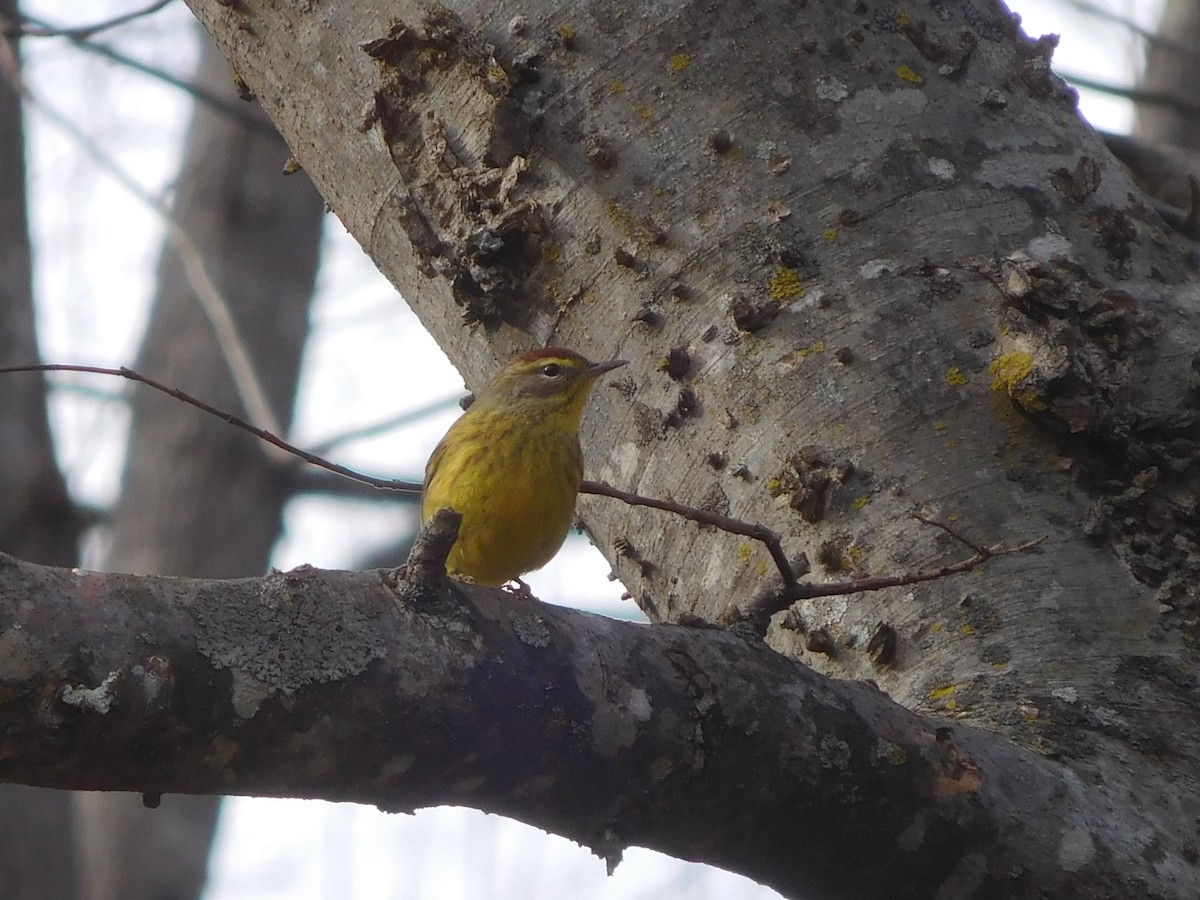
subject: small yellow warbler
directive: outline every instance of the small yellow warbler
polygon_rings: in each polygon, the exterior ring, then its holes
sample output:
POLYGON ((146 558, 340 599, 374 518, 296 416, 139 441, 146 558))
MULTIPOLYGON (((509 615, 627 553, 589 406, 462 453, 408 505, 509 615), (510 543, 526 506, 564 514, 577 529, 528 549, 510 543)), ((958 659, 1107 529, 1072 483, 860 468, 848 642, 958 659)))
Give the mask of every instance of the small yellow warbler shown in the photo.
POLYGON ((578 432, 583 408, 597 377, 627 362, 618 360, 595 364, 572 350, 554 347, 528 352, 506 365, 439 442, 426 466, 422 512, 424 522, 439 508, 449 507, 462 514, 460 534, 447 559, 447 570, 487 586, 498 586, 545 565, 560 549, 574 520, 576 500, 582 480, 583 464, 578 432))

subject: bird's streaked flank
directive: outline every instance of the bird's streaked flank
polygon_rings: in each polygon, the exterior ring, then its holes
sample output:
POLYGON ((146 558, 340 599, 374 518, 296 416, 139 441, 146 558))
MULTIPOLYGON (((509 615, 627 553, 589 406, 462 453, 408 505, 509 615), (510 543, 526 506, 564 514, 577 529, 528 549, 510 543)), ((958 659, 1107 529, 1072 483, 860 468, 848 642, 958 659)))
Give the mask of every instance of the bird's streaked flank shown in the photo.
POLYGON ((504 367, 438 443, 426 467, 422 513, 424 522, 439 508, 450 507, 463 515, 459 536, 447 559, 447 571, 487 586, 500 586, 548 563, 563 543, 575 518, 575 507, 584 471, 578 432, 584 406, 598 377, 626 363, 623 359, 594 364, 573 350, 555 347, 527 352, 504 367))

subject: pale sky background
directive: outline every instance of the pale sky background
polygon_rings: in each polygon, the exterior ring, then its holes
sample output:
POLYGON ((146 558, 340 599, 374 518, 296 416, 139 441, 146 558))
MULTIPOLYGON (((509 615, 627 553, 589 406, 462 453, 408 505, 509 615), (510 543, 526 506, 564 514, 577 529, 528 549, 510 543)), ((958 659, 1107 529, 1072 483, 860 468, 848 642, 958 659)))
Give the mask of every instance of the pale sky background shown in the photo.
MULTIPOLYGON (((656 897, 749 900, 778 896, 744 878, 633 849, 610 879, 603 862, 572 843, 515 822, 462 809, 438 809, 400 817, 359 805, 237 798, 224 805, 206 900, 440 900, 586 898, 613 900, 656 897)), ((27 109, 30 196, 43 360, 115 366, 132 365, 144 325, 163 229, 158 219, 88 158, 81 145, 35 109, 27 109)), ((331 215, 292 441, 303 446, 462 393, 462 381, 404 303, 331 215)), ((25 40, 25 79, 40 104, 56 109, 154 196, 162 196, 174 176, 190 106, 179 91, 72 47, 63 39, 25 40)), ((94 378, 54 380, 51 411, 62 465, 77 500, 104 507, 115 498, 128 416, 121 398, 127 385, 94 378)), ((402 527, 401 514, 328 500, 300 500, 291 504, 273 565, 347 566, 402 527)), ((1022 15, 1027 34, 1060 33, 1057 70, 1115 84, 1130 84, 1142 51, 1125 29, 1081 14, 1078 3, 1026 0, 1009 4, 1022 15)), ((541 598, 630 618, 641 618, 619 584, 605 580, 609 565, 582 539, 577 539, 546 569, 527 578, 541 598)), ((382 475, 419 481, 426 457, 458 411, 451 409, 406 428, 339 448, 335 460, 382 475)), ((187 79, 196 58, 187 8, 177 2, 151 17, 104 35, 101 40, 144 62, 187 79)), ((24 11, 59 25, 91 23, 145 6, 146 0, 27 0, 24 11)), ((1096 127, 1126 132, 1132 120, 1127 102, 1083 91, 1080 110, 1096 127)), ((1160 0, 1098 0, 1098 4, 1153 29, 1160 0)), ((99 558, 94 546, 85 564, 99 558)))

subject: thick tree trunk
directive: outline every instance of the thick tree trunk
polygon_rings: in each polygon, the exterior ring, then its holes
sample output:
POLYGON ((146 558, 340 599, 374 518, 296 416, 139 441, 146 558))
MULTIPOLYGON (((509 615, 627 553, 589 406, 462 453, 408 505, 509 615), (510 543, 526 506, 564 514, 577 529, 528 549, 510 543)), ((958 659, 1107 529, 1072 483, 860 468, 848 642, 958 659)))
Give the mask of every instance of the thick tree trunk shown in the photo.
MULTIPOLYGON (((276 418, 286 426, 290 420, 315 275, 323 214, 323 201, 303 175, 286 179, 282 170, 290 152, 258 107, 246 103, 242 120, 198 104, 190 130, 173 211, 224 297, 276 418)), ((122 496, 112 521, 112 542, 105 565, 112 570, 228 577, 264 572, 278 533, 282 508, 291 493, 287 471, 251 437, 150 391, 135 392, 134 419, 122 496)), ((140 796, 110 793, 78 794, 79 813, 91 900, 125 900, 197 897, 203 888, 219 797, 165 797, 160 807, 148 810, 140 796)), ((242 409, 221 343, 201 306, 178 248, 167 242, 160 265, 157 295, 137 368, 229 410, 242 409)), ((207 91, 238 102, 229 62, 206 40, 196 81, 207 91)))
MULTIPOLYGON (((75 562, 80 522, 70 502, 53 454, 46 409, 46 389, 40 374, 8 375, 0 396, 0 549, 48 564, 69 565, 75 562)), ((0 224, 0 318, 0 365, 25 365, 39 360, 35 330, 27 209, 24 134, 20 98, 8 78, 0 77, 0 224)), ((18 22, 15 1, 0 0, 0 21, 18 22)), ((0 48, 14 63, 19 60, 17 40, 4 38, 8 46, 0 48)), ((19 68, 10 74, 19 78, 19 68)))
POLYGON ((1195 107, 1197 99, 1195 87, 1200 81, 1200 58, 1196 52, 1200 37, 1200 6, 1191 0, 1166 0, 1159 28, 1160 40, 1151 44, 1147 52, 1146 67, 1138 87, 1145 91, 1174 98, 1179 105, 1143 104, 1137 108, 1135 130, 1139 136, 1151 141, 1193 150, 1200 150, 1200 120, 1194 112, 1186 112, 1185 107, 1195 107))
MULTIPOLYGON (((221 112, 198 106, 190 131, 174 208, 175 218, 197 246, 211 278, 226 299, 239 339, 244 343, 273 415, 286 427, 289 421, 308 321, 308 306, 317 264, 323 202, 304 175, 285 177, 282 171, 290 153, 260 110, 246 103, 246 120, 238 121, 221 112)), ((282 505, 290 495, 289 465, 280 464, 257 439, 153 391, 137 391, 124 486, 112 525, 112 546, 105 563, 110 570, 212 577, 242 576, 262 572, 277 536, 282 505)), ((137 367, 142 372, 236 414, 248 417, 221 344, 229 339, 215 334, 177 248, 167 243, 159 266, 157 295, 137 367)), ((198 80, 207 90, 237 99, 229 63, 210 46, 204 54, 198 80)))
POLYGON ((1133 136, 1108 136, 1109 146, 1129 167, 1139 186, 1149 194, 1179 212, 1167 212, 1193 240, 1200 236, 1200 118, 1195 85, 1200 83, 1200 61, 1195 48, 1200 45, 1200 6, 1190 0, 1167 0, 1160 23, 1158 39, 1149 45, 1145 69, 1137 87, 1147 95, 1162 98, 1162 102, 1144 102, 1137 105, 1133 136))
MULTIPOLYGON (((0 550, 51 565, 74 565, 80 526, 55 460, 47 416, 45 386, 40 375, 10 375, 0 390, 0 550)), ((76 900, 79 881, 75 854, 71 797, 67 793, 0 784, 0 895, 9 900, 76 900)), ((21 365, 37 361, 27 209, 24 133, 21 100, 11 79, 0 75, 0 324, 0 365, 21 365)), ((5 74, 20 78, 20 58, 17 38, 1 38, 0 55, 6 56, 5 74)), ((16 0, 0 0, 0 22, 18 22, 16 0)))
MULTIPOLYGON (((726 3, 389 4, 350 0, 337 6, 189 0, 276 122, 327 200, 476 385, 516 349, 552 341, 635 361, 597 400, 584 434, 591 477, 763 522, 781 533, 790 555, 809 554, 819 580, 906 569, 957 555, 963 542, 910 516, 919 507, 976 544, 1044 538, 1040 551, 992 561, 973 575, 863 595, 796 603, 773 619, 768 645, 830 677, 872 680, 903 707, 956 720, 971 737, 954 791, 932 793, 916 815, 875 789, 866 772, 894 734, 887 717, 802 731, 810 752, 846 746, 850 771, 862 776, 811 842, 792 843, 826 896, 895 896, 897 883, 918 897, 1195 896, 1200 890, 1195 831, 1200 754, 1196 666, 1200 515, 1196 509, 1198 297, 1193 249, 1161 222, 1075 111, 1073 96, 1047 69, 1053 41, 1028 42, 998 4, 980 2, 887 13, 865 4, 726 3), (896 878, 862 884, 882 858, 896 878), (965 840, 980 821, 991 842, 965 840), (1032 855, 1015 866, 1013 840, 1032 855)), ((601 499, 583 504, 590 527, 641 606, 657 621, 723 620, 779 585, 766 552, 729 535, 601 499)), ((720 651, 695 684, 738 686, 759 652, 714 638, 720 651)), ((696 734, 705 759, 727 747, 718 736, 754 730, 730 711, 732 696, 696 734)), ((649 788, 636 812, 683 840, 695 822, 649 788)), ((774 735, 741 747, 744 773, 765 757, 790 773, 774 735)), ((519 672, 498 668, 497 726, 521 698, 519 672)), ((724 858, 719 841, 694 854, 763 877, 751 848, 724 858)), ((545 818, 537 795, 513 789, 506 811, 535 822, 545 818)), ((709 824, 772 799, 743 789, 744 800, 700 811, 709 824)), ((574 666, 596 651, 587 640, 548 644, 574 666)), ((795 869, 772 882, 797 897, 813 886, 795 869)), ((807 696, 809 671, 794 662, 778 676, 807 696)), ((617 752, 617 774, 634 780, 643 757, 617 752)), ((639 735, 639 706, 624 704, 616 719, 639 735)), ((565 719, 548 705, 539 721, 546 740, 565 719)), ((667 701, 650 709, 687 720, 690 707, 667 701)), ((464 802, 449 774, 435 800, 464 802)), ((595 822, 597 800, 579 797, 576 815, 595 822)), ((234 654, 235 685, 256 669, 234 654)), ((562 691, 575 682, 567 675, 538 682, 562 691)), ((717 769, 736 785, 738 765, 717 769)))

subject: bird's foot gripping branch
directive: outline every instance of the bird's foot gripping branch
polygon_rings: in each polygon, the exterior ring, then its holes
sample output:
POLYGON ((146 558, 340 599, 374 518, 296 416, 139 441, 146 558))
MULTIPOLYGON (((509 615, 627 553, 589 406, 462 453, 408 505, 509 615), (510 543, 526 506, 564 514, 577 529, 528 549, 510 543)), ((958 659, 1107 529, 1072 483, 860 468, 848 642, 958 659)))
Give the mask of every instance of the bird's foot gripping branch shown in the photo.
POLYGON ((400 568, 388 573, 388 582, 403 599, 415 603, 427 603, 445 598, 450 587, 446 569, 446 561, 458 537, 462 515, 453 509, 442 508, 433 512, 422 528, 410 551, 406 564, 400 568))

